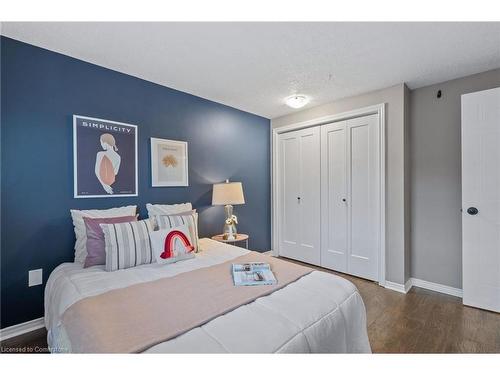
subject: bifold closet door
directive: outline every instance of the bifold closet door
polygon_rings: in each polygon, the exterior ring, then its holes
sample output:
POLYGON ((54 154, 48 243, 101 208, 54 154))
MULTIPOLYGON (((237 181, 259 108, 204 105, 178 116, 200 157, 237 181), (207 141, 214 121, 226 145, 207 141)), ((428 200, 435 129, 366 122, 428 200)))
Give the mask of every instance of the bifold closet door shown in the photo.
POLYGON ((371 115, 335 123, 323 125, 321 132, 322 154, 321 168, 322 192, 321 213, 322 221, 321 266, 372 280, 379 280, 380 224, 380 162, 379 149, 380 145, 379 134, 378 115, 371 115))
POLYGON ((321 126, 321 200, 322 204, 321 213, 322 230, 321 231, 321 266, 341 272, 348 273, 347 258, 348 258, 347 221, 347 193, 346 138, 346 121, 334 123, 321 126))
POLYGON ((348 265, 350 274, 372 280, 378 281, 379 274, 380 230, 380 154, 379 150, 380 144, 379 135, 378 114, 347 120, 346 130, 347 134, 347 188, 349 193, 348 204, 348 238, 349 244, 348 265))
POLYGON ((319 126, 281 134, 279 138, 279 168, 280 172, 279 179, 279 211, 279 251, 280 255, 313 264, 319 265, 320 261, 320 131, 319 126))

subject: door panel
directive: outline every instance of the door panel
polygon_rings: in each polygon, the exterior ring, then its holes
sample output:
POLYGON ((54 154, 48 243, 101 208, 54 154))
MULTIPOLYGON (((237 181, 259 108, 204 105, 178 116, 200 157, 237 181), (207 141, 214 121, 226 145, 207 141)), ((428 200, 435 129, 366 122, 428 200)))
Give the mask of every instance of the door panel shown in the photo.
POLYGON ((299 178, 296 167, 299 161, 300 154, 299 143, 299 138, 286 135, 282 137, 280 144, 281 148, 281 184, 281 194, 282 201, 280 205, 282 209, 281 220, 281 247, 284 253, 293 252, 299 243, 299 208, 296 201, 300 189, 299 178))
POLYGON ((500 312, 500 88, 462 95, 462 206, 463 218, 462 222, 463 282, 463 304, 500 312), (473 207, 478 210, 476 214, 469 213, 468 209, 473 207))
POLYGON ((319 264, 320 260, 319 252, 320 248, 320 199, 319 195, 320 191, 320 159, 319 128, 315 128, 309 129, 300 136, 301 153, 300 164, 300 180, 301 186, 300 199, 298 203, 300 210, 300 218, 301 222, 300 231, 300 235, 303 258, 304 260, 314 264, 319 264))
POLYGON ((321 235, 321 266, 336 270, 340 272, 347 272, 347 210, 346 177, 346 121, 334 123, 321 126, 321 202, 322 200, 321 211, 322 228, 321 235))
POLYGON ((348 273, 372 280, 378 280, 378 264, 380 240, 380 177, 379 154, 379 131, 377 115, 371 115, 347 121, 347 180, 349 196, 348 202, 348 273))
POLYGON ((280 255, 318 265, 320 260, 320 142, 319 126, 280 135, 281 158, 280 163, 281 174, 280 184, 281 196, 280 209, 281 213, 280 228, 280 255))

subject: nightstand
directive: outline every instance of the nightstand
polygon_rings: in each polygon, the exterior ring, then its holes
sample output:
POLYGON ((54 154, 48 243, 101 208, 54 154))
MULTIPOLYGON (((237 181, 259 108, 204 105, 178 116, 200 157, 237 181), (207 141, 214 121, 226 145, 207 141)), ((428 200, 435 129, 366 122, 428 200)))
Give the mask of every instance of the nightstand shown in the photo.
POLYGON ((211 237, 212 239, 223 243, 233 243, 245 241, 246 249, 248 249, 248 245, 249 235, 247 234, 239 234, 239 232, 236 236, 236 239, 231 240, 227 240, 223 239, 223 235, 222 234, 216 235, 211 237))

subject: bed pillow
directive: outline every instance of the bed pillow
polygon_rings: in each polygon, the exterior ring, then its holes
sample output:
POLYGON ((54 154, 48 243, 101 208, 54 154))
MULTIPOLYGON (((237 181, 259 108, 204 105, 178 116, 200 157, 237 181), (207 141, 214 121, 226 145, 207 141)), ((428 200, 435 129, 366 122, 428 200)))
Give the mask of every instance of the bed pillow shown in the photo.
POLYGON ((86 244, 87 239, 86 234, 86 229, 83 217, 98 218, 123 217, 124 216, 134 216, 137 211, 137 206, 135 205, 101 210, 70 210, 73 222, 76 239, 75 246, 75 262, 84 263, 87 255, 86 244))
POLYGON ((155 262, 150 239, 150 234, 154 231, 152 221, 149 219, 132 222, 109 224, 100 224, 104 234, 105 240, 105 250, 106 254, 105 271, 112 271, 134 267, 143 264, 147 264, 155 262))
POLYGON ((195 240, 192 236, 190 231, 187 225, 181 225, 171 228, 158 230, 150 234, 151 241, 155 258, 158 263, 163 264, 173 263, 183 260, 194 258, 195 248, 195 240))
POLYGON ((87 239, 86 244, 87 256, 83 267, 86 268, 97 265, 104 265, 106 261, 105 242, 104 234, 100 224, 117 223, 122 223, 126 222, 137 221, 137 216, 123 216, 125 217, 105 218, 95 218, 83 217, 86 228, 86 233, 87 239))
POLYGON ((193 244, 195 247, 195 252, 199 252, 199 248, 198 225, 198 215, 195 210, 193 210, 186 212, 177 214, 167 215, 154 215, 154 222, 156 225, 158 230, 167 229, 171 229, 182 225, 186 225, 190 234, 190 238, 193 240, 193 244))
POLYGON ((147 203, 146 206, 148 213, 148 217, 151 218, 156 215, 168 215, 180 213, 192 210, 192 204, 188 202, 186 203, 169 205, 163 204, 155 204, 147 203))

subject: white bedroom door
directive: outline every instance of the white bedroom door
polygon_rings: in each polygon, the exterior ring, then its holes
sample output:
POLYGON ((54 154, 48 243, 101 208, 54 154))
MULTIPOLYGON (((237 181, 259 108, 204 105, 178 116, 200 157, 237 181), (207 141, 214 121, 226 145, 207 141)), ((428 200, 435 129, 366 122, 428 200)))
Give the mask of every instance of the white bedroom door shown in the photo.
POLYGON ((279 255, 318 265, 320 261, 320 131, 319 126, 295 131, 281 134, 279 139, 280 155, 279 159, 280 165, 279 187, 280 191, 279 246, 279 255))
POLYGON ((462 240, 463 265, 463 304, 500 312, 500 88, 489 90, 468 94, 462 96, 462 240))
POLYGON ((349 120, 323 125, 321 130, 322 154, 321 186, 322 202, 322 221, 321 266, 375 281, 379 281, 380 225, 380 147, 378 115, 370 115, 349 120))

